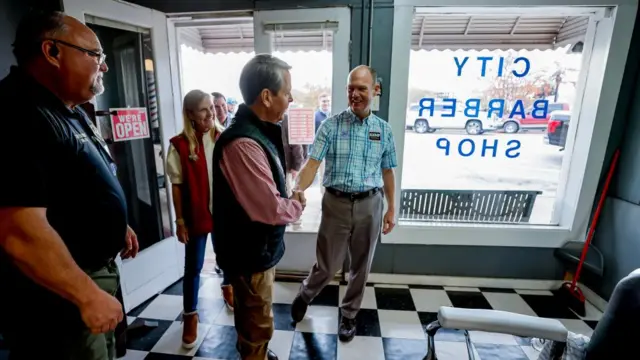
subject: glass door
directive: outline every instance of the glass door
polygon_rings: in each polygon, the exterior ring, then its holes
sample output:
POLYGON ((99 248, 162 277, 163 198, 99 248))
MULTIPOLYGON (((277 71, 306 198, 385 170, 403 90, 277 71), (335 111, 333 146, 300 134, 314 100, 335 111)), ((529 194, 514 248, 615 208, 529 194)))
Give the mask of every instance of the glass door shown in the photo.
MULTIPOLYGON (((303 152, 306 156, 314 134, 321 122, 332 114, 338 113, 347 107, 346 84, 349 68, 350 10, 346 8, 324 8, 318 9, 271 11, 259 11, 254 13, 255 45, 256 52, 269 53, 291 64, 292 89, 293 102, 290 106, 288 115, 290 145, 303 146, 303 152), (308 137, 305 132, 311 132, 308 137)), ((306 193, 308 204, 300 223, 291 225, 287 230, 291 232, 315 233, 319 230, 321 211, 321 201, 323 193, 322 180, 323 165, 312 186, 306 193)))
MULTIPOLYGON (((321 121, 329 115, 337 113, 347 108, 346 86, 349 69, 349 51, 351 24, 351 12, 349 8, 322 8, 318 9, 271 11, 254 11, 254 47, 256 53, 271 53, 292 65, 291 74, 294 100, 287 115, 291 133, 287 134, 290 144, 302 145, 306 156, 317 128, 316 118, 321 121)), ((287 251, 277 267, 278 274, 284 275, 305 276, 316 260, 316 238, 320 223, 322 190, 321 184, 322 178, 322 167, 312 186, 306 192, 308 201, 301 223, 288 226, 285 241, 287 251)))
POLYGON ((173 236, 172 215, 170 204, 170 196, 165 187, 164 151, 168 142, 168 137, 176 133, 176 127, 169 56, 168 28, 165 14, 122 2, 91 0, 64 0, 63 5, 66 13, 86 23, 97 35, 107 56, 107 64, 110 69, 104 76, 105 92, 94 99, 92 104, 94 121, 107 143, 118 168, 118 178, 127 198, 129 224, 137 233, 140 245, 140 254, 134 259, 118 260, 122 278, 122 289, 125 308, 128 311, 164 289, 182 277, 184 265, 184 247, 179 245, 173 236), (148 132, 145 136, 128 139, 116 137, 112 127, 111 111, 118 108, 144 108, 147 115, 148 132))
MULTIPOLYGON (((181 107, 181 101, 185 94, 192 90, 200 90, 213 94, 216 116, 216 120, 225 127, 229 126, 236 110, 242 99, 239 87, 240 74, 245 64, 255 55, 253 36, 254 31, 252 14, 246 12, 232 13, 225 12, 212 14, 194 19, 178 15, 174 18, 169 18, 169 23, 174 30, 173 38, 177 41, 172 53, 178 60, 180 91, 175 91, 177 103, 176 107, 181 107)), ((204 266, 202 272, 212 274, 216 272, 216 260, 211 241, 207 241, 204 266)))

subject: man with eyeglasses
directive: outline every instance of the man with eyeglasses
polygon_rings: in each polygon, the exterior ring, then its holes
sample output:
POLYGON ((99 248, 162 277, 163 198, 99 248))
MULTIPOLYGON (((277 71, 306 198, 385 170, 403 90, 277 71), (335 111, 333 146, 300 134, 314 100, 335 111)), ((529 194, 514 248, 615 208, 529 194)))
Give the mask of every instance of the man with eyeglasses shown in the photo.
POLYGON ((0 162, 6 170, 0 178, 0 323, 12 359, 71 359, 94 360, 114 359, 115 355, 113 331, 123 317, 122 304, 114 297, 119 285, 119 274, 114 260, 118 253, 124 258, 135 256, 139 248, 135 233, 127 226, 127 207, 124 193, 117 180, 115 164, 97 130, 79 106, 104 91, 102 76, 108 70, 100 43, 94 33, 79 21, 58 12, 40 13, 35 12, 27 15, 19 24, 13 46, 18 65, 0 83, 0 107, 3 113, 1 120, 4 137, 0 144, 0 162))

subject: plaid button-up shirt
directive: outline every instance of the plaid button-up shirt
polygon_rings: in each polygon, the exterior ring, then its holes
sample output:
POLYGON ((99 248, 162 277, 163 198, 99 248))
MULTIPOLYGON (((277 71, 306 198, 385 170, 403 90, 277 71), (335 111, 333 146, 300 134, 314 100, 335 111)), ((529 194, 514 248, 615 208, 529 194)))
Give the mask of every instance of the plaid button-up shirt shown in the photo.
POLYGON ((330 187, 343 192, 362 192, 378 187, 383 187, 382 169, 388 169, 397 167, 395 143, 390 125, 373 113, 362 121, 349 109, 348 109, 325 120, 318 130, 309 156, 318 161, 326 160, 323 186, 330 187))

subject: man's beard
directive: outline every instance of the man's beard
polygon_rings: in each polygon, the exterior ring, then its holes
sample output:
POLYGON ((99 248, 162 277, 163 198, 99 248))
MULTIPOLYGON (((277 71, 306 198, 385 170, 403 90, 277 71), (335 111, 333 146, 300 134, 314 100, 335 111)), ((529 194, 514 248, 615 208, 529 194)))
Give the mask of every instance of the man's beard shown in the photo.
POLYGON ((96 79, 89 90, 96 96, 101 95, 105 90, 103 82, 102 83, 101 79, 96 79))

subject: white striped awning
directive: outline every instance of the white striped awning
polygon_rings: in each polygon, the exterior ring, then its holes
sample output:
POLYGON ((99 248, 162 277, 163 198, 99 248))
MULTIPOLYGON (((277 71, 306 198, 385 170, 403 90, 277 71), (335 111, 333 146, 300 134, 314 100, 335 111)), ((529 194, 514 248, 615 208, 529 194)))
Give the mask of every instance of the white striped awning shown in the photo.
MULTIPOLYGON (((225 53, 252 52, 254 48, 254 26, 252 17, 215 20, 210 23, 193 27, 187 27, 179 28, 180 39, 181 43, 204 52, 213 53, 225 53)), ((308 23, 264 24, 264 31, 272 35, 274 51, 319 51, 332 49, 333 32, 337 29, 337 23, 324 22, 322 23, 308 23)))
POLYGON ((430 14, 418 14, 414 16, 412 27, 412 50, 432 50, 436 49, 461 50, 478 50, 537 49, 541 50, 552 49, 584 40, 589 20, 589 16, 539 16, 490 15, 430 14))
MULTIPOLYGON (((476 14, 472 15, 456 14, 422 13, 418 12, 413 17, 411 43, 413 50, 459 50, 484 50, 532 49, 547 50, 583 41, 589 22, 589 16, 559 16, 496 14, 476 14)), ((243 16, 217 19, 200 22, 192 26, 179 28, 181 43, 204 52, 217 53, 252 52, 254 48, 254 25, 252 16, 243 16)), ((337 23, 326 22, 324 23, 308 23, 264 24, 264 31, 273 35, 274 51, 312 51, 331 50, 333 33, 337 28, 337 23)))

